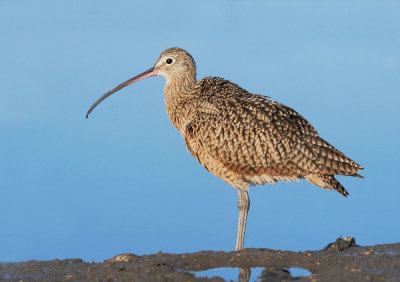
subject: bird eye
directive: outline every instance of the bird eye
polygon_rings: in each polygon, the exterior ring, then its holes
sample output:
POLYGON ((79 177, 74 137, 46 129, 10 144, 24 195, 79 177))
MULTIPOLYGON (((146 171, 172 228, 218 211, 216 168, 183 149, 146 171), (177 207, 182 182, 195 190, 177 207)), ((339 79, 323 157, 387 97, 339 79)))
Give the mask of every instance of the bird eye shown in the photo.
POLYGON ((170 64, 174 61, 170 58, 168 58, 166 61, 167 64, 170 64))

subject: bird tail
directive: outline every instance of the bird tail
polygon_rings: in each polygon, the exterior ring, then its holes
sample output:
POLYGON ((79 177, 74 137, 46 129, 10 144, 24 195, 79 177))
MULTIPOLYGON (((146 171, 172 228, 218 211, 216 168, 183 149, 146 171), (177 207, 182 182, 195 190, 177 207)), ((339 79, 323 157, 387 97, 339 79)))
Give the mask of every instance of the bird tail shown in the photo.
POLYGON ((358 177, 356 178, 363 178, 361 179, 365 178, 363 176, 356 173, 353 174, 348 176, 358 177))
MULTIPOLYGON (((311 174, 310 174, 305 177, 306 180, 313 184, 322 188, 326 190, 330 190, 333 189, 337 191, 339 193, 346 197, 349 195, 348 191, 335 179, 334 175, 311 174)), ((355 175, 353 176, 360 177, 359 175, 355 175)))

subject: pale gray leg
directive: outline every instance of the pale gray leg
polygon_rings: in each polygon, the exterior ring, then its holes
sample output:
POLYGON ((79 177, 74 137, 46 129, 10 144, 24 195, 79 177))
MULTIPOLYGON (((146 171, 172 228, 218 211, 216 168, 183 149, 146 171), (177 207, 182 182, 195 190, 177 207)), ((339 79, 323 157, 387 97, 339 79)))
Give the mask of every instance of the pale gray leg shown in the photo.
POLYGON ((241 189, 237 189, 238 193, 238 201, 237 205, 239 210, 238 225, 237 238, 236 242, 236 246, 235 251, 243 250, 244 244, 245 231, 247 219, 248 211, 250 206, 250 202, 248 194, 249 193, 245 190, 241 189))
POLYGON ((241 282, 249 282, 249 281, 251 274, 251 269, 249 268, 240 268, 239 274, 238 277, 238 281, 241 282))

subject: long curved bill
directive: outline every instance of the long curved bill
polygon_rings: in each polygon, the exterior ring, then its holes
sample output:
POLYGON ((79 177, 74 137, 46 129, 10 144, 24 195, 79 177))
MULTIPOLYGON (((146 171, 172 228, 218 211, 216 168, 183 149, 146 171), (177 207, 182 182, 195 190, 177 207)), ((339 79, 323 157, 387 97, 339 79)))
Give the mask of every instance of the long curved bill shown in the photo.
POLYGON ((122 83, 111 90, 102 96, 91 106, 86 115, 86 118, 88 118, 89 114, 92 112, 95 107, 105 99, 112 94, 125 87, 135 82, 148 77, 155 76, 157 75, 157 69, 156 71, 153 67, 148 70, 122 83))

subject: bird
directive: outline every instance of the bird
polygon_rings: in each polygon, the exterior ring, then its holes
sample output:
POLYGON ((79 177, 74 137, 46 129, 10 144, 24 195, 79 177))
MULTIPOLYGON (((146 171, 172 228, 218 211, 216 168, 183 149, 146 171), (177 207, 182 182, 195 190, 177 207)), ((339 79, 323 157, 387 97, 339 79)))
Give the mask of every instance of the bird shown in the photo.
POLYGON ((86 119, 96 106, 116 91, 142 79, 153 76, 165 77, 164 95, 167 114, 171 122, 184 138, 186 147, 204 168, 236 189, 238 194, 238 224, 235 251, 243 251, 247 218, 250 205, 249 192, 250 186, 276 183, 280 181, 289 182, 303 179, 323 189, 336 191, 346 197, 350 194, 336 179, 334 175, 343 175, 363 178, 358 172, 364 168, 323 139, 309 122, 293 109, 266 96, 250 93, 236 84, 219 77, 208 77, 196 80, 196 64, 192 56, 182 48, 174 47, 162 52, 152 68, 120 84, 102 96, 91 106, 86 115, 86 119))

